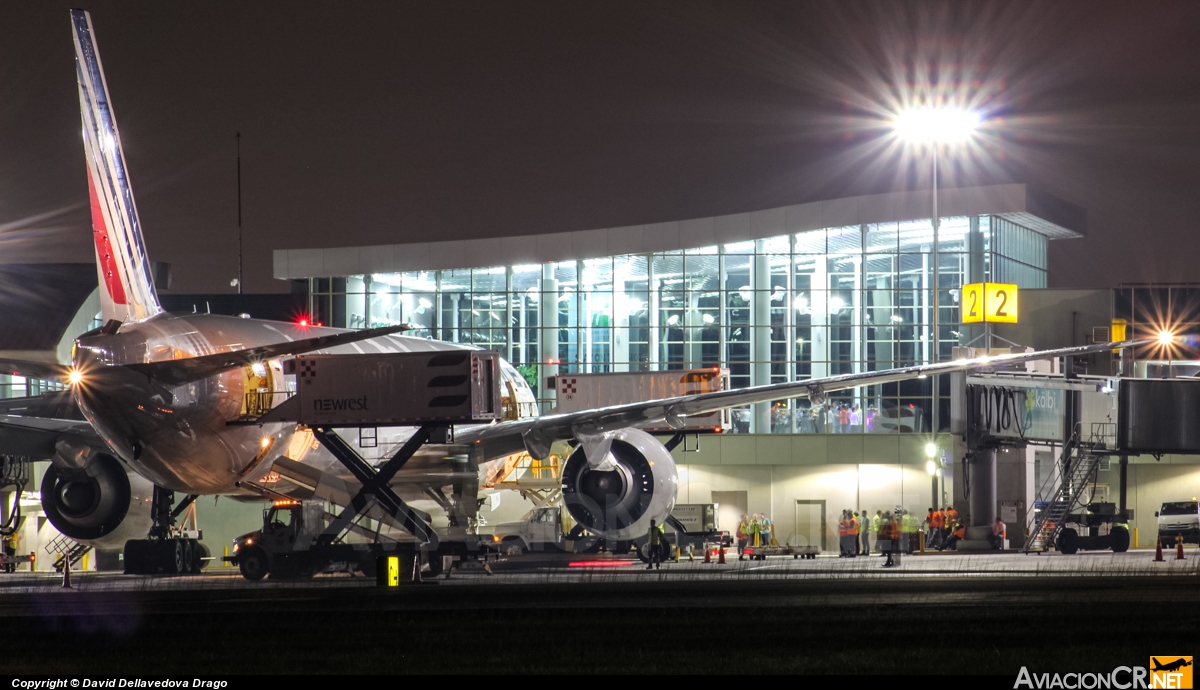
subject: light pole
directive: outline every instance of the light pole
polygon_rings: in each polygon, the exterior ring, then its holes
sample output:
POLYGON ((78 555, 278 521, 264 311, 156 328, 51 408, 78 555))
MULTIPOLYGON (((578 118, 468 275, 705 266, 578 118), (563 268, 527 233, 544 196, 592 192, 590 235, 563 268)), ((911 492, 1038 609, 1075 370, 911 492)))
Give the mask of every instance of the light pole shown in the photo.
MULTIPOLYGON (((931 342, 930 363, 935 363, 940 359, 939 268, 940 261, 939 250, 938 173, 939 146, 967 143, 981 124, 979 114, 962 108, 926 106, 906 109, 897 114, 893 122, 894 131, 906 143, 930 146, 932 163, 932 209, 931 218, 933 234, 932 251, 931 342)), ((933 379, 932 432, 937 434, 940 423, 940 376, 934 375, 933 379)))
POLYGON ((935 443, 931 442, 926 444, 925 451, 928 458, 926 465, 926 470, 931 477, 932 487, 932 502, 931 506, 936 510, 940 507, 939 496, 939 478, 940 462, 936 459, 938 454, 938 448, 935 443))

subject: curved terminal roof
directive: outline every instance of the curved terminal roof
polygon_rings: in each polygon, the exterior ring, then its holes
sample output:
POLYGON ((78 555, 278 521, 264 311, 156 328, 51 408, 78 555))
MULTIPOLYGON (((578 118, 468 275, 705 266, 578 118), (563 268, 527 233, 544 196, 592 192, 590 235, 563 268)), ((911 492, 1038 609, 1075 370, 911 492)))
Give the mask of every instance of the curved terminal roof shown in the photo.
MULTIPOLYGON (((729 215, 612 228, 465 240, 304 249, 278 249, 274 251, 274 278, 295 279, 425 270, 476 268, 590 259, 611 256, 679 250, 766 238, 824 228, 922 219, 931 217, 932 196, 928 190, 842 198, 729 215)), ((979 187, 938 189, 939 213, 942 217, 988 215, 1001 217, 1053 239, 1079 238, 1086 234, 1086 210, 1020 183, 979 187)))

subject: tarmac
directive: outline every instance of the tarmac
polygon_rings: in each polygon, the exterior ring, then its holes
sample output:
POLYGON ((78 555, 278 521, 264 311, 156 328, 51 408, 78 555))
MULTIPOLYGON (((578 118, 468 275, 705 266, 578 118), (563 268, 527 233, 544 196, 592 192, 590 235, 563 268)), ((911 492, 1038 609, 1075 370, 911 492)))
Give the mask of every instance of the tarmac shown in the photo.
POLYGON ((185 674, 189 677, 255 673, 314 674, 397 673, 715 673, 988 673, 1000 675, 1006 688, 1023 665, 1036 672, 1094 670, 1144 663, 1150 654, 1178 653, 1179 640, 1199 640, 1200 555, 1190 548, 1186 560, 1155 562, 1153 552, 1055 554, 943 554, 904 556, 897 568, 882 568, 882 557, 799 559, 784 557, 717 564, 669 562, 650 572, 640 562, 593 556, 570 567, 561 557, 530 555, 494 562, 492 576, 480 570, 455 570, 428 583, 380 589, 372 579, 336 574, 301 580, 244 581, 235 568, 212 567, 194 576, 155 577, 76 572, 69 590, 55 573, 0 574, 0 622, 3 626, 0 673, 104 675, 185 674))
MULTIPOLYGON (((1183 560, 1176 560, 1175 552, 1164 552, 1164 562, 1155 562, 1153 549, 1132 550, 1124 553, 1098 552, 1026 554, 1018 552, 961 554, 952 552, 903 555, 895 567, 883 567, 884 557, 878 554, 848 558, 825 554, 812 559, 795 559, 790 556, 770 557, 762 561, 740 560, 730 551, 724 564, 704 563, 702 559, 663 562, 658 570, 648 571, 645 564, 633 558, 558 554, 531 554, 495 559, 489 563, 490 574, 474 563, 425 580, 444 586, 490 586, 555 583, 560 584, 583 583, 782 580, 841 581, 862 579, 983 578, 1039 578, 1200 576, 1200 550, 1189 546, 1183 560)), ((74 591, 162 591, 203 589, 352 588, 375 587, 374 579, 340 573, 318 575, 309 579, 246 581, 235 567, 211 565, 195 576, 150 576, 88 571, 71 573, 74 591)), ((61 590, 62 575, 50 572, 0 574, 0 597, 61 590)))

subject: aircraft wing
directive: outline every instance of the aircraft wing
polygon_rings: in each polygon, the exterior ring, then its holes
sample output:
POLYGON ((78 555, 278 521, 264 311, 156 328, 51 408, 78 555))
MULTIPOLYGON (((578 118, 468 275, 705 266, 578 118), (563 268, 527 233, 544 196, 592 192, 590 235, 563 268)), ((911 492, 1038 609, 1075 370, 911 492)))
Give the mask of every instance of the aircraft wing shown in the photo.
MULTIPOLYGON (((229 352, 183 359, 139 364, 123 365, 120 369, 136 371, 168 385, 181 385, 199 380, 253 363, 276 357, 301 354, 410 330, 413 326, 403 324, 394 326, 345 332, 302 340, 284 342, 229 352)), ((95 373, 103 374, 104 368, 95 373)))
POLYGON ((576 438, 606 453, 609 445, 603 439, 606 432, 650 422, 666 422, 668 426, 682 427, 682 417, 711 412, 725 408, 790 398, 808 398, 816 402, 824 402, 825 396, 831 392, 928 376, 1068 356, 1079 356, 1149 343, 1149 341, 1127 341, 1033 352, 990 356, 877 371, 864 372, 625 404, 570 413, 556 414, 466 429, 456 434, 456 442, 481 444, 485 460, 525 450, 538 460, 546 457, 554 441, 576 438))
POLYGON ((99 448, 105 448, 104 442, 76 406, 71 396, 71 391, 65 390, 29 397, 0 400, 0 454, 24 456, 39 459, 52 457, 56 452, 56 444, 64 437, 99 448))
POLYGON ((88 423, 86 419, 80 411, 73 398, 72 391, 68 389, 46 393, 38 396, 0 399, 0 416, 6 417, 13 416, 24 418, 39 418, 88 423))
POLYGON ((0 372, 17 376, 23 376, 52 381, 65 379, 69 372, 69 367, 52 362, 43 362, 27 360, 6 359, 0 359, 0 372))

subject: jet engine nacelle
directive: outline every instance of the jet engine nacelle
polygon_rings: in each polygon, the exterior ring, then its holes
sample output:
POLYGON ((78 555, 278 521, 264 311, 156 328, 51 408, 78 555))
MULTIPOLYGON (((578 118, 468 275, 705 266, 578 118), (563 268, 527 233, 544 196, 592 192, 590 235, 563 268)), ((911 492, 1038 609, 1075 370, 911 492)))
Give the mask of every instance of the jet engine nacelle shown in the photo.
POLYGON ((674 460, 663 444, 649 434, 639 429, 627 428, 612 433, 610 450, 601 461, 592 464, 587 457, 584 444, 576 448, 569 457, 562 472, 563 503, 576 522, 590 532, 611 540, 630 540, 647 537, 651 520, 661 525, 673 508, 677 491, 677 472, 674 460))
POLYGON ((96 454, 81 470, 68 470, 49 464, 41 484, 41 501, 47 517, 57 530, 71 539, 100 548, 122 548, 128 539, 145 539, 152 524, 150 509, 154 486, 145 479, 127 470, 118 460, 107 454, 96 454))

